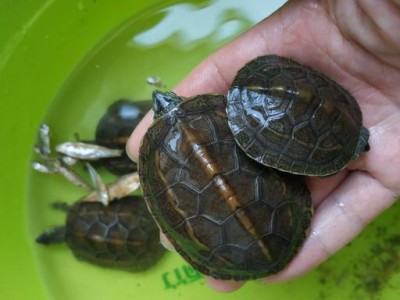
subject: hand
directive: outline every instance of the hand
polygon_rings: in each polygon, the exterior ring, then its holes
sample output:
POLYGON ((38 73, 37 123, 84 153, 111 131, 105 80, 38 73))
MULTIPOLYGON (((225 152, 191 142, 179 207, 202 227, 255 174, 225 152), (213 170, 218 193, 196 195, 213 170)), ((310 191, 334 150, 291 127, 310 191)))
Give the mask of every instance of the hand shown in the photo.
MULTIPOLYGON (((307 178, 307 182, 312 195, 315 211, 309 236, 305 242, 303 248, 285 270, 275 275, 262 280, 270 282, 284 281, 298 276, 314 268, 349 242, 372 220, 393 203, 400 194, 400 30, 400 0, 373 1, 365 0, 355 1, 339 0, 329 1, 301 0, 290 1, 278 11, 205 60, 174 89, 177 94, 184 96, 208 93, 226 93, 238 69, 250 60, 260 55, 273 54, 290 57, 327 75, 342 85, 357 99, 364 116, 363 125, 370 130, 370 138, 369 142, 371 149, 337 175, 326 179, 307 178)), ((128 143, 127 148, 133 158, 138 158, 139 142, 153 120, 150 112, 133 133, 128 143)), ((243 283, 230 281, 220 281, 207 278, 209 285, 220 291, 232 291, 239 288, 243 283)))

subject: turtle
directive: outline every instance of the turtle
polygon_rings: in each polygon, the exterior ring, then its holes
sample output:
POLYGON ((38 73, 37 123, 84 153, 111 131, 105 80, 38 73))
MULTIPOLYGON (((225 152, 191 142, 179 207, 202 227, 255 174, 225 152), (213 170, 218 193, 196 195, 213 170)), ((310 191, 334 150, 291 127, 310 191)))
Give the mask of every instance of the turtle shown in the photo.
POLYGON ((72 206, 62 203, 55 203, 53 207, 66 211, 67 215, 65 225, 54 227, 44 232, 37 237, 36 242, 45 245, 57 244, 65 242, 76 258, 103 267, 135 272, 145 271, 156 264, 166 251, 160 244, 158 227, 148 211, 143 196, 129 195, 112 201, 106 206, 99 202, 76 201, 72 206))
POLYGON ((125 151, 126 143, 130 135, 147 111, 151 109, 151 100, 133 101, 125 98, 121 98, 113 102, 108 108, 105 114, 100 119, 97 125, 95 133, 95 143, 99 145, 112 149, 120 149, 124 151, 122 155, 118 157, 103 158, 96 163, 96 165, 104 166, 108 171, 116 175, 124 175, 136 171, 137 169, 136 163, 129 158, 125 151))
POLYGON ((50 127, 46 124, 42 124, 39 129, 38 140, 35 150, 41 157, 41 161, 32 163, 33 170, 43 173, 54 174, 59 173, 72 184, 92 191, 71 205, 57 202, 53 204, 54 208, 64 210, 67 214, 65 224, 46 230, 36 238, 36 242, 43 245, 59 244, 65 242, 77 259, 108 268, 121 269, 134 272, 144 271, 156 264, 166 251, 161 245, 158 228, 148 210, 143 197, 138 195, 132 195, 140 186, 139 177, 137 172, 130 173, 119 177, 113 182, 106 184, 96 170, 90 163, 86 162, 85 166, 91 180, 91 185, 66 163, 68 156, 52 155, 52 147, 50 139, 50 127))
POLYGON ((303 177, 268 168, 249 158, 237 145, 231 132, 228 127, 225 96, 209 94, 187 98, 181 97, 172 92, 153 91, 154 120, 142 140, 139 153, 139 175, 144 197, 151 213, 161 230, 171 242, 176 250, 186 261, 203 274, 219 279, 246 280, 260 278, 281 271, 294 257, 306 238, 313 211, 310 194, 303 177))
POLYGON ((243 66, 237 73, 227 95, 227 112, 229 126, 238 144, 248 156, 267 166, 276 168, 282 171, 303 175, 325 177, 334 175, 344 169, 351 160, 356 160, 365 151, 369 150, 369 130, 362 125, 362 115, 359 105, 353 96, 341 86, 323 74, 316 71, 291 59, 274 55, 266 55, 255 58, 243 66))

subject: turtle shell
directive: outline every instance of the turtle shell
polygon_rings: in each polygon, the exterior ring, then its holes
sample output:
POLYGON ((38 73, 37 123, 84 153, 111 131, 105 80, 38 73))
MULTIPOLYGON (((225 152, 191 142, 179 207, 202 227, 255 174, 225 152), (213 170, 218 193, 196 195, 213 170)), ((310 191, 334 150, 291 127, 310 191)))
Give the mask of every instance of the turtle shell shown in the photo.
POLYGON ((236 144, 227 124, 226 107, 226 97, 218 95, 201 95, 184 101, 173 93, 154 92, 155 120, 143 139, 140 150, 139 165, 139 173, 145 199, 152 214, 163 232, 170 240, 177 251, 195 268, 201 272, 214 278, 242 280, 258 278, 279 272, 294 257, 306 236, 312 213, 312 206, 309 192, 302 177, 278 171, 261 165, 248 157, 236 144))
POLYGON ((135 163, 130 159, 125 151, 127 141, 130 135, 147 111, 151 109, 151 101, 133 101, 125 99, 119 99, 111 104, 108 108, 106 113, 103 115, 98 123, 96 130, 95 137, 96 144, 113 149, 120 149, 124 151, 121 157, 114 157, 101 159, 98 163, 106 168, 110 172, 117 175, 124 175, 136 171, 137 167, 135 163))
POLYGON ((362 127, 362 116, 359 106, 354 98, 346 90, 326 76, 313 70, 290 59, 273 55, 269 55, 255 58, 238 71, 227 97, 227 111, 230 127, 238 144, 251 157, 262 164, 292 173, 313 176, 329 176, 339 172, 353 159, 357 159, 361 152, 367 150, 369 133, 367 129, 362 127))
POLYGON ((90 202, 78 201, 69 209, 65 229, 65 240, 68 246, 77 258, 104 267, 122 269, 134 272, 145 270, 154 265, 161 258, 165 251, 160 243, 159 236, 159 230, 150 214, 142 197, 136 196, 128 196, 112 201, 107 207, 98 202, 90 202))

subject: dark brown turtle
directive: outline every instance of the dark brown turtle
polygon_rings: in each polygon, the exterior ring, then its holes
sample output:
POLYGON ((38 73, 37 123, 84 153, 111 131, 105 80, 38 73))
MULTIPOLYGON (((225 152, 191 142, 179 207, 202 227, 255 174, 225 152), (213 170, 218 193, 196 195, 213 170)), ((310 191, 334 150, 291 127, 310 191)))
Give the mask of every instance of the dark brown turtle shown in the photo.
POLYGON ((106 169, 114 174, 119 175, 127 174, 136 170, 136 164, 127 155, 125 151, 125 147, 127 140, 132 132, 143 117, 147 111, 151 109, 151 101, 133 101, 125 99, 119 99, 111 104, 100 120, 97 126, 95 136, 96 144, 112 149, 120 149, 124 151, 122 156, 101 159, 97 164, 103 165, 106 169))
POLYGON ((238 144, 250 157, 263 164, 286 172, 314 176, 327 176, 335 174, 345 168, 349 161, 357 159, 362 152, 368 150, 369 131, 362 126, 362 115, 356 100, 342 87, 328 77, 290 59, 273 55, 266 55, 253 60, 240 69, 228 94, 227 111, 230 127, 238 144))
POLYGON ((215 278, 242 280, 258 278, 279 272, 294 257, 306 236, 312 213, 312 206, 309 192, 301 177, 265 167, 246 156, 236 144, 227 124, 226 107, 226 97, 216 95, 202 95, 186 100, 172 93, 162 93, 157 91, 153 93, 155 120, 142 141, 139 160, 139 171, 143 192, 150 211, 161 228, 177 250, 190 264, 201 272, 215 278))
POLYGON ((105 206, 99 202, 78 201, 71 206, 61 206, 68 212, 65 226, 56 227, 40 235, 35 241, 45 245, 65 242, 77 258, 104 267, 122 269, 134 272, 143 271, 155 265, 165 251, 160 242, 158 228, 150 214, 142 197, 138 196, 126 196, 120 199, 112 201, 109 205, 105 206))

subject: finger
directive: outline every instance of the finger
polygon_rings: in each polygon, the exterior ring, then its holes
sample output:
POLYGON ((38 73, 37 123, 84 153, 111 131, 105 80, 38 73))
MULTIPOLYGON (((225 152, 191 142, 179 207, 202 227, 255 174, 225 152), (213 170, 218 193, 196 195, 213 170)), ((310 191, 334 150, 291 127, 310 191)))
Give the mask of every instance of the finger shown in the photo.
POLYGON ((167 237, 160 231, 160 241, 163 247, 167 249, 169 251, 176 251, 174 247, 167 237))
POLYGON ((219 292, 227 293, 228 292, 232 292, 239 289, 240 288, 244 285, 243 281, 223 280, 218 280, 211 277, 206 277, 206 283, 213 289, 219 292))
POLYGON ((326 178, 312 177, 305 177, 306 183, 311 193, 313 204, 315 208, 320 204, 323 199, 327 198, 329 194, 333 191, 345 180, 349 173, 346 169, 345 171, 338 173, 337 175, 326 178))
MULTIPOLYGON (((385 187, 394 191, 400 195, 400 174, 399 170, 400 164, 400 157, 399 153, 400 145, 400 123, 400 114, 392 114, 394 115, 387 116, 379 123, 369 128, 370 132, 369 143, 371 149, 367 152, 363 153, 359 159, 351 163, 349 167, 353 169, 365 170, 375 178, 377 178, 385 187)), ((394 108, 390 107, 393 112, 394 108)))
POLYGON ((152 110, 150 110, 143 118, 139 124, 135 128, 127 142, 126 147, 126 151, 131 160, 137 162, 139 157, 139 150, 141 141, 147 130, 153 121, 153 117, 154 115, 152 110))
POLYGON ((344 246, 360 233, 365 226, 385 209, 395 202, 396 194, 390 190, 382 186, 380 182, 363 172, 352 172, 341 185, 322 202, 316 211, 311 225, 310 234, 299 253, 285 270, 274 276, 264 279, 269 282, 274 282, 285 281, 301 275, 317 266, 344 246))

